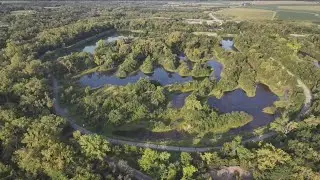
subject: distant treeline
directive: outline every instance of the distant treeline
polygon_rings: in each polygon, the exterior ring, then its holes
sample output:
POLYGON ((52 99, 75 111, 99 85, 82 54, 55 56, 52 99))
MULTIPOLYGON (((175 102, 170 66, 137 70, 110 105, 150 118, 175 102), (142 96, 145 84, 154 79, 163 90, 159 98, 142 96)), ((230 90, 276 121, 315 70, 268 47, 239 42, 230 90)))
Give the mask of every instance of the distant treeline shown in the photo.
MULTIPOLYGON (((7 0, 3 1, 0 1, 0 5, 3 2, 7 2, 12 1, 12 2, 29 1, 62 1, 70 1, 68 2, 77 1, 85 1, 83 2, 92 1, 102 1, 119 2, 124 2, 133 1, 140 2, 138 1, 144 2, 148 1, 157 2, 155 1, 162 2, 166 2, 164 1, 173 2, 175 1, 180 2, 188 1, 193 2, 204 2, 221 1, 242 1, 246 2, 247 1, 256 1, 254 2, 260 1, 258 0, 224 0, 69 0, 71 1, 67 0, 7 0)), ((303 1, 305 2, 315 2, 320 0, 306 0, 308 1, 303 1)), ((261 0, 262 1, 285 1, 283 0, 261 0)), ((292 1, 301 1, 303 0, 289 0, 292 1)))

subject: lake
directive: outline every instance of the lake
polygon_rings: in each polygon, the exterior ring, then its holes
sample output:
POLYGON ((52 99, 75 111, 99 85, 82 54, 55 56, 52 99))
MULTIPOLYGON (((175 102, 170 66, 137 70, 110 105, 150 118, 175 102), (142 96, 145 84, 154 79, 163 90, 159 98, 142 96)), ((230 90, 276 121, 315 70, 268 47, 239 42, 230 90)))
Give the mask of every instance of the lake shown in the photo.
POLYGON ((115 75, 114 72, 110 73, 106 73, 96 72, 92 74, 86 75, 80 78, 80 83, 85 86, 90 86, 91 88, 95 88, 100 87, 107 84, 112 85, 126 85, 130 83, 135 83, 141 78, 149 78, 150 80, 154 80, 158 82, 162 85, 165 85, 177 83, 182 83, 187 82, 192 80, 192 77, 183 77, 178 74, 179 73, 169 72, 165 71, 164 69, 159 67, 160 68, 156 68, 152 74, 144 74, 143 72, 139 71, 131 75, 124 78, 120 78, 115 75))
MULTIPOLYGON (((141 78, 149 78, 150 80, 154 80, 158 82, 162 85, 165 85, 177 83, 183 83, 188 82, 194 79, 194 78, 190 76, 186 77, 180 76, 178 73, 165 71, 162 67, 157 67, 152 74, 144 74, 143 72, 139 71, 128 76, 124 78, 117 77, 115 74, 115 71, 103 72, 94 72, 94 73, 82 76, 79 81, 83 86, 88 86, 92 88, 95 88, 100 87, 104 85, 126 85, 130 83, 134 83, 136 82, 141 78)), ((223 68, 223 66, 219 63, 215 61, 208 61, 207 64, 210 67, 214 69, 213 75, 218 81, 221 77, 221 72, 223 68)))
MULTIPOLYGON (((207 102, 209 106, 216 109, 220 113, 227 113, 235 111, 243 111, 253 116, 253 120, 244 126, 228 131, 231 133, 236 133, 240 131, 250 131, 258 127, 266 125, 273 121, 278 115, 272 115, 262 112, 263 108, 270 106, 279 98, 275 94, 270 91, 268 87, 262 84, 257 84, 256 89, 256 95, 253 97, 248 97, 242 89, 238 89, 224 94, 220 100, 214 97, 209 97, 207 102)), ((165 71, 162 67, 156 67, 153 73, 149 74, 145 74, 139 70, 124 78, 120 78, 115 75, 116 69, 108 72, 97 72, 82 76, 79 81, 84 86, 88 86, 92 88, 97 88, 106 85, 126 85, 130 83, 136 83, 141 78, 148 78, 156 81, 163 85, 188 82, 194 79, 193 77, 181 77, 178 73, 165 71)), ((174 108, 179 108, 183 107, 186 97, 191 93, 174 93, 171 97, 171 106, 174 108)), ((213 69, 211 76, 214 76, 216 80, 220 80, 223 69, 223 65, 215 60, 207 61, 207 66, 213 69)), ((221 41, 221 47, 226 50, 236 50, 233 45, 234 44, 233 40, 229 38, 221 41)), ((92 43, 83 48, 84 53, 85 52, 93 53, 97 43, 92 43)), ((127 38, 124 36, 120 36, 114 35, 105 39, 105 42, 113 42, 119 39, 127 38)), ((182 54, 176 56, 182 61, 186 61, 192 69, 192 63, 182 54)))
MULTIPOLYGON (((237 89, 233 91, 224 93, 224 94, 220 99, 213 97, 209 97, 207 102, 210 107, 215 109, 221 113, 229 113, 235 111, 243 111, 253 116, 253 120, 244 126, 230 131, 232 132, 245 131, 250 131, 254 129, 268 124, 274 120, 278 116, 277 114, 273 115, 267 114, 261 111, 266 107, 273 105, 273 103, 279 99, 268 87, 262 84, 256 84, 256 95, 253 97, 248 97, 245 92, 241 89, 237 89)), ((172 107, 177 108, 182 108, 184 104, 186 97, 191 93, 176 93, 171 97, 171 101, 172 107)))

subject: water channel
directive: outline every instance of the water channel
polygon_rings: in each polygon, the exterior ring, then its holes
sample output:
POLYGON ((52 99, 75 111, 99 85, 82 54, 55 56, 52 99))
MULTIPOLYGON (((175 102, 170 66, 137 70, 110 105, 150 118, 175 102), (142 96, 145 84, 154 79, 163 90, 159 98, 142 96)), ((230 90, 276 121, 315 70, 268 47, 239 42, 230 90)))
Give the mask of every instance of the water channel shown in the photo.
MULTIPOLYGON (((272 115, 262 112, 263 108, 272 105, 274 101, 278 100, 278 98, 274 93, 270 91, 268 87, 262 84, 256 84, 256 95, 253 97, 248 97, 242 89, 237 89, 233 91, 225 93, 221 99, 218 99, 214 97, 209 97, 207 102, 209 106, 216 109, 222 113, 228 113, 234 111, 243 111, 253 116, 253 121, 240 128, 230 131, 249 131, 255 128, 266 125, 274 120, 278 115, 272 115)), ((115 75, 115 71, 111 71, 106 73, 97 72, 80 77, 80 83, 84 86, 90 86, 91 88, 95 88, 103 86, 107 84, 112 85, 126 85, 129 83, 135 83, 141 78, 146 77, 152 80, 158 81, 161 85, 165 85, 177 83, 182 83, 190 81, 194 78, 192 77, 181 77, 178 73, 165 71, 162 67, 157 67, 152 74, 145 74, 139 71, 125 78, 120 78, 115 75)), ((184 104, 185 99, 190 93, 177 93, 172 95, 172 99, 171 106, 174 108, 181 108, 184 104)), ((207 62, 207 65, 215 70, 212 75, 218 80, 220 80, 223 67, 219 62, 212 60, 207 62)), ((225 39, 221 41, 221 47, 227 50, 235 50, 232 39, 225 39)), ((84 53, 85 52, 93 53, 96 46, 96 44, 91 44, 83 48, 84 53)), ((113 42, 118 39, 125 38, 125 36, 112 36, 104 40, 107 42, 113 42)), ((184 55, 179 55, 179 60, 187 60, 184 55)))

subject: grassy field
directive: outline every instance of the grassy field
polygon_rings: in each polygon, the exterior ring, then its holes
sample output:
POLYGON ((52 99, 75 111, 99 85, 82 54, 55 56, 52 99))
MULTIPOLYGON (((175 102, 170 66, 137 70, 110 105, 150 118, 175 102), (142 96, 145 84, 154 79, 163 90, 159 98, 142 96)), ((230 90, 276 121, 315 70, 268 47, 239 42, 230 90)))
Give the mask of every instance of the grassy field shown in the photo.
POLYGON ((257 9, 274 11, 275 13, 274 19, 283 20, 298 21, 303 22, 301 21, 308 22, 320 22, 320 5, 300 5, 302 6, 294 5, 288 5, 273 4, 269 5, 257 5, 249 6, 246 8, 255 10, 257 9))
POLYGON ((289 10, 296 10, 301 11, 316 12, 320 12, 320 5, 318 6, 278 6, 278 9, 289 10))
POLYGON ((320 15, 315 13, 304 12, 292 11, 284 10, 280 10, 282 11, 278 11, 275 18, 281 20, 288 20, 303 21, 307 21, 320 22, 320 15))
POLYGON ((270 10, 258 9, 240 8, 228 8, 216 12, 218 15, 233 19, 234 20, 272 20, 274 16, 275 12, 270 10))

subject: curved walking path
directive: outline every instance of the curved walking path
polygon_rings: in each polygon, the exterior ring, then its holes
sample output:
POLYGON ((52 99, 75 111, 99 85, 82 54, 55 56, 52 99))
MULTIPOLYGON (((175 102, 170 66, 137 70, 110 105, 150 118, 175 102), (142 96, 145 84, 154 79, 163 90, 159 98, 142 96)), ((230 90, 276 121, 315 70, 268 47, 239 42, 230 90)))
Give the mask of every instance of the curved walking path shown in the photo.
MULTIPOLYGON (((77 130, 81 132, 81 134, 94 134, 94 133, 76 124, 74 119, 68 115, 67 109, 63 108, 59 105, 58 98, 59 88, 57 80, 54 77, 53 79, 53 86, 54 102, 53 106, 55 111, 57 115, 64 117, 69 123, 74 130, 77 130)), ((119 165, 119 161, 108 157, 105 158, 105 159, 108 164, 114 164, 120 169, 123 171, 125 171, 131 173, 134 178, 141 180, 151 180, 152 178, 133 168, 127 165, 123 166, 119 165)), ((110 143, 115 144, 127 144, 129 143, 122 142, 122 143, 118 140, 110 138, 106 138, 110 143)))
MULTIPOLYGON (((131 141, 118 139, 114 138, 106 137, 105 138, 109 143, 119 145, 127 145, 145 148, 148 148, 158 150, 172 151, 185 152, 206 152, 214 150, 218 150, 222 147, 220 146, 208 147, 183 147, 175 146, 161 145, 149 143, 131 141)), ((83 134, 93 134, 95 133, 87 129, 78 125, 74 119, 70 116, 69 117, 68 112, 66 108, 62 108, 59 103, 58 98, 59 87, 57 81, 54 77, 53 82, 54 104, 54 109, 56 113, 57 114, 67 119, 73 129, 80 131, 83 134)), ((247 139, 241 142, 244 142, 242 143, 253 142, 257 142, 271 137, 277 133, 271 132, 263 135, 247 139)))
MULTIPOLYGON (((114 138, 106 137, 106 140, 112 144, 123 145, 127 145, 158 150, 172 151, 185 152, 206 152, 214 150, 219 150, 222 146, 206 147, 187 147, 173 146, 161 145, 149 143, 131 141, 118 139, 114 138)), ((67 109, 63 108, 59 105, 58 98, 58 94, 59 88, 57 80, 53 78, 53 89, 55 101, 54 102, 54 108, 56 113, 61 116, 66 118, 72 127, 74 129, 79 131, 83 134, 94 134, 94 133, 81 126, 77 125, 75 120, 69 115, 67 109)), ((312 95, 310 89, 305 85, 301 79, 296 76, 290 71, 281 64, 281 66, 287 70, 288 74, 297 78, 297 82, 298 86, 302 88, 304 92, 305 98, 304 105, 301 110, 297 116, 297 120, 301 118, 307 113, 310 108, 312 100, 312 95)), ((271 137, 275 135, 275 132, 270 132, 259 136, 253 137, 242 141, 242 143, 253 142, 257 142, 271 137)))
MULTIPOLYGON (((173 146, 161 145, 149 143, 140 142, 124 140, 114 138, 106 137, 106 140, 113 144, 122 145, 127 145, 158 150, 172 151, 185 152, 206 152, 214 150, 219 150, 222 146, 206 147, 187 147, 173 146)), ((67 109, 61 107, 59 103, 58 99, 59 88, 57 80, 53 77, 53 84, 54 104, 53 106, 56 113, 57 114, 67 119, 73 129, 80 131, 83 134, 94 134, 94 133, 76 124, 76 121, 72 117, 68 115, 67 109)), ((307 113, 310 108, 312 100, 312 95, 310 90, 303 82, 300 78, 296 76, 289 70, 280 62, 281 67, 287 70, 288 74, 297 78, 297 82, 298 86, 302 88, 304 92, 305 98, 304 105, 301 110, 297 116, 297 119, 299 119, 307 113)), ((253 142, 257 142, 271 137, 275 135, 275 132, 270 132, 265 134, 247 139, 242 141, 242 143, 253 142)), ((270 59, 274 60, 273 58, 270 59)))
MULTIPOLYGON (((297 80, 297 86, 303 89, 304 97, 305 95, 305 100, 303 106, 300 111, 298 115, 296 116, 296 120, 299 120, 305 116, 308 112, 311 106, 312 100, 313 99, 311 90, 307 87, 307 86, 299 77, 294 74, 288 69, 279 61, 277 61, 281 66, 282 68, 286 70, 289 75, 296 78, 297 80)), ((275 59, 271 57, 271 60, 275 61, 275 59)))
POLYGON ((220 24, 220 27, 223 23, 223 20, 219 19, 215 16, 214 16, 212 12, 208 14, 210 15, 209 16, 216 22, 220 24))
MULTIPOLYGON (((149 148, 157 150, 173 151, 184 152, 206 152, 214 150, 218 150, 221 149, 221 146, 209 147, 182 147, 174 146, 160 145, 148 143, 129 141, 106 137, 106 140, 112 144, 123 145, 127 145, 145 148, 149 148)), ((53 106, 56 114, 61 116, 65 118, 69 123, 74 130, 78 130, 83 134, 94 134, 94 133, 76 124, 76 121, 72 117, 68 115, 67 109, 61 107, 58 100, 59 98, 59 86, 57 80, 53 77, 53 86, 54 102, 53 106)), ((285 68, 289 74, 297 78, 297 82, 299 87, 303 88, 305 99, 304 105, 296 118, 299 119, 307 113, 311 106, 312 98, 312 94, 309 88, 305 85, 301 79, 297 77, 290 71, 280 63, 284 69, 285 68)), ((120 170, 128 172, 135 178, 139 180, 151 180, 152 178, 133 168, 127 165, 124 166, 119 164, 120 161, 106 157, 106 162, 109 164, 115 164, 120 170)), ((242 141, 242 143, 253 142, 258 142, 276 135, 276 132, 270 132, 259 136, 253 137, 242 141)))

